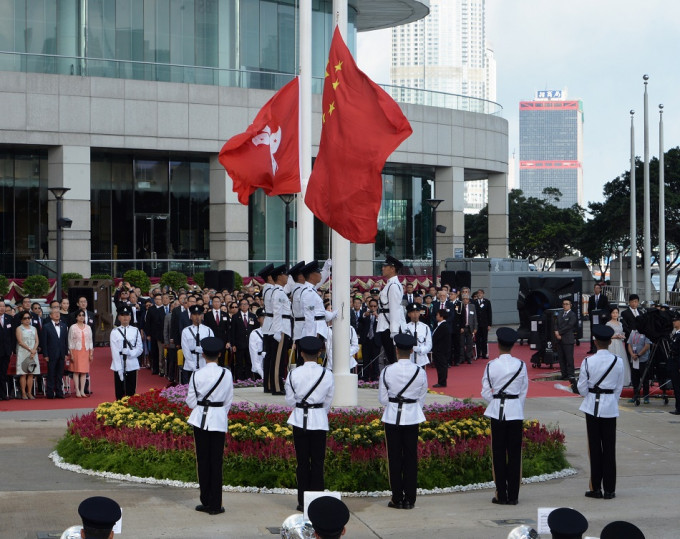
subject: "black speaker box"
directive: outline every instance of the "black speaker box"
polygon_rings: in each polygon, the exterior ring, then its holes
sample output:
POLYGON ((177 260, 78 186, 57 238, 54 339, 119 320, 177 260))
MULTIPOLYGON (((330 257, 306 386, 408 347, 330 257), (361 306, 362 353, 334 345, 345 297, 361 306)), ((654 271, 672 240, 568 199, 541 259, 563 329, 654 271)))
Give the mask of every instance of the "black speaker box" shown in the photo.
POLYGON ((458 286, 456 288, 459 290, 464 287, 471 288, 471 272, 466 270, 461 270, 459 271, 455 271, 456 275, 455 279, 458 286))
POLYGON ((219 270, 219 279, 218 283, 219 285, 218 289, 221 290, 226 289, 233 292, 234 286, 234 271, 230 270, 219 270))
POLYGON ((447 285, 452 288, 457 288, 456 283, 456 271, 442 271, 440 277, 440 281, 442 286, 447 285))
POLYGON ((216 270, 208 270, 204 272, 204 283, 206 288, 217 290, 220 288, 219 283, 219 272, 216 270))

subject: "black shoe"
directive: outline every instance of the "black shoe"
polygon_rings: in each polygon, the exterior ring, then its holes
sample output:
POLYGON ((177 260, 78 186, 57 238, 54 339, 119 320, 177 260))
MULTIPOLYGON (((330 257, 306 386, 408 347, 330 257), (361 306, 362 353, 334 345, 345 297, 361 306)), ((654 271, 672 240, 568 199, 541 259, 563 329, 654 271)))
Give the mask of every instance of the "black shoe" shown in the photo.
POLYGON ((47 395, 46 398, 49 399, 53 399, 56 398, 52 395, 47 395))
POLYGON ((404 501, 402 504, 402 508, 408 510, 409 510, 414 508, 414 504, 404 501))
POLYGON ((492 503, 502 505, 506 505, 507 503, 507 501, 505 500, 501 500, 496 497, 493 497, 491 501, 492 503))
POLYGON ((516 499, 514 500, 508 500, 506 504, 509 505, 518 505, 518 500, 516 499))
POLYGON ((603 495, 601 490, 590 490, 585 492, 585 496, 591 498, 600 499, 604 496, 603 495))
POLYGON ((210 509, 208 512, 209 515, 214 515, 221 514, 225 512, 225 508, 223 507, 221 507, 217 509, 210 509))
POLYGON ((201 504, 200 504, 195 507, 195 509, 196 511, 201 512, 209 512, 209 509, 205 506, 201 504))
POLYGON ((668 413, 675 415, 680 415, 680 411, 678 410, 673 410, 668 412, 668 413))
POLYGON ((401 502, 398 502, 396 503, 391 500, 388 502, 388 506, 389 508, 402 509, 403 506, 401 502))
POLYGON ((603 497, 606 500, 610 500, 615 498, 616 497, 615 492, 609 492, 605 491, 603 497))
POLYGON ((285 395, 285 392, 281 391, 274 391, 276 392, 272 392, 272 395, 278 396, 282 396, 285 395))
POLYGON ((299 504, 298 504, 296 508, 297 511, 303 512, 303 506, 299 504))
POLYGON ((436 388, 443 388, 447 387, 446 384, 435 384, 431 387, 436 388))

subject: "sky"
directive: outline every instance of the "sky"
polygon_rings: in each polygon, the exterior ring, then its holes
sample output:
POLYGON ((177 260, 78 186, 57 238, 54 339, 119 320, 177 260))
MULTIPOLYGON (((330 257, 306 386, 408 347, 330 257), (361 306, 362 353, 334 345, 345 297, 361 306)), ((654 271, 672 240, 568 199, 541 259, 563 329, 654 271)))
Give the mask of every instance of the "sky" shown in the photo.
MULTIPOLYGON (((643 74, 649 74, 649 157, 659 156, 659 104, 663 103, 664 141, 666 150, 680 145, 680 34, 677 29, 680 18, 680 0, 573 0, 560 2, 552 0, 486 0, 487 37, 494 49, 497 65, 497 100, 503 107, 502 116, 509 121, 509 153, 519 157, 519 101, 532 99, 539 89, 568 89, 568 99, 582 99, 584 112, 584 207, 590 201, 601 201, 603 185, 628 170, 630 155, 630 110, 635 109, 635 155, 643 156, 643 74)), ((357 59, 360 67, 377 83, 389 83, 390 50, 391 36, 390 30, 359 33, 357 59)))

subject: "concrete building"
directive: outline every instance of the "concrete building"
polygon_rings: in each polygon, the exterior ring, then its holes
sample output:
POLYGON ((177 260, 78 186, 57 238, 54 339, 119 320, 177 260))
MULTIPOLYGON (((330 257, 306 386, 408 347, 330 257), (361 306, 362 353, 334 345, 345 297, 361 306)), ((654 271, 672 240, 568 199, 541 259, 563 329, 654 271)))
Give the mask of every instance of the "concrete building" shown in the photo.
POLYGON ((543 191, 547 188, 558 188, 563 196, 555 203, 558 207, 567 208, 575 204, 583 205, 583 105, 581 100, 567 100, 567 90, 537 90, 534 101, 520 101, 520 139, 519 158, 520 162, 519 187, 527 197, 544 198, 543 191))
MULTIPOLYGON (((62 213, 73 220, 72 228, 64 230, 64 271, 119 275, 134 266, 154 276, 173 268, 191 274, 208 269, 233 269, 244 275, 252 274, 266 261, 284 260, 284 203, 257 191, 247 207, 239 204, 217 156, 226 139, 244 130, 273 92, 287 82, 296 71, 296 6, 286 0, 144 1, 40 0, 10 3, 0 22, 0 176, 0 274, 21 277, 55 265, 56 205, 48 187, 68 187, 62 213)), ((422 201, 433 196, 444 200, 437 213, 437 223, 447 225, 447 233, 438 238, 438 255, 444 260, 464 245, 462 201, 465 180, 483 177, 490 181, 489 256, 507 256, 507 182, 508 126, 495 103, 479 100, 483 110, 470 110, 452 95, 434 103, 431 92, 423 90, 400 103, 415 132, 391 155, 383 172, 384 188, 378 243, 352 247, 352 274, 372 275, 387 251, 405 260, 431 260, 431 210, 422 201)), ((350 0, 348 42, 352 49, 358 31, 390 27, 424 18, 429 2, 417 0, 350 0)), ((320 91, 332 30, 332 1, 314 2, 313 65, 316 91, 320 91)), ((329 230, 316 221, 315 255, 321 260, 329 255, 329 230)), ((319 94, 314 96, 314 145, 318 144, 321 126, 319 94)))

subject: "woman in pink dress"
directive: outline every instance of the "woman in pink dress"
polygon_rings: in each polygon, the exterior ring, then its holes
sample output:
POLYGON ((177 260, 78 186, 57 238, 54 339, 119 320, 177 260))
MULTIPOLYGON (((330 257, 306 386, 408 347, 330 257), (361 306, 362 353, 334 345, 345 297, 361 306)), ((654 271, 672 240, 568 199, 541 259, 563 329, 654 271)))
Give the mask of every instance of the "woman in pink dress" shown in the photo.
POLYGON ((71 356, 71 370, 73 374, 76 396, 79 398, 89 396, 85 392, 86 379, 89 372, 90 364, 93 359, 93 342, 91 329, 86 323, 86 314, 84 310, 79 310, 76 315, 76 323, 69 328, 68 338, 69 348, 71 356))

